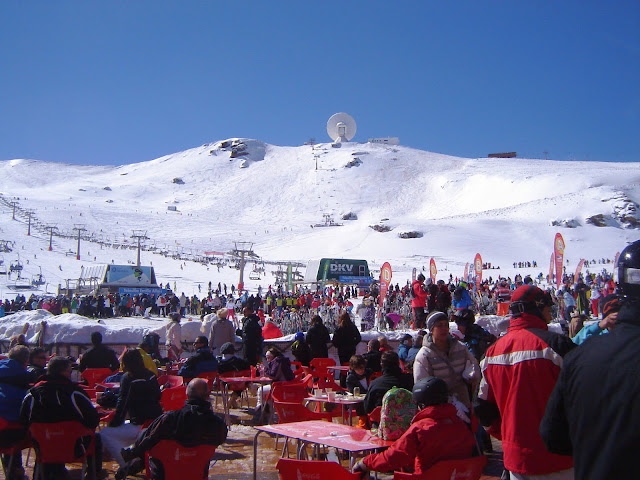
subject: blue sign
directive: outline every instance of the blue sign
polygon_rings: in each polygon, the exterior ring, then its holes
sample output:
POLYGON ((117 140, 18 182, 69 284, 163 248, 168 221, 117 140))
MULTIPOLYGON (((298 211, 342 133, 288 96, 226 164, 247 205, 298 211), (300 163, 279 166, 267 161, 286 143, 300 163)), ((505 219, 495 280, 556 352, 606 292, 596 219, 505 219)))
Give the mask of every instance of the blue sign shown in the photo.
POLYGON ((158 295, 167 293, 167 289, 146 287, 141 287, 137 288, 133 287, 119 287, 118 291, 120 295, 129 294, 127 295, 153 294, 158 295))
POLYGON ((365 276, 339 276, 338 279, 340 283, 347 284, 356 284, 361 286, 365 285, 369 285, 373 282, 373 278, 365 276))

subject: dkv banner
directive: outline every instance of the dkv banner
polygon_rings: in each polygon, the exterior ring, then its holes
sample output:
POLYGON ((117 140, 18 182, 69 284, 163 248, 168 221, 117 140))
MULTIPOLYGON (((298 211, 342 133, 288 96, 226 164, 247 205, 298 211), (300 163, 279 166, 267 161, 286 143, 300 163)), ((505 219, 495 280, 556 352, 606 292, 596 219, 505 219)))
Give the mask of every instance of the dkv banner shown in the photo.
POLYGON ((437 270, 435 259, 431 258, 430 263, 430 277, 433 283, 435 283, 436 282, 437 270))
POLYGON ((556 287, 559 288, 562 282, 563 274, 564 255, 565 247, 565 243, 561 234, 557 233, 554 240, 554 253, 556 272, 556 287))
POLYGON ((391 282, 392 276, 392 272, 391 265, 386 261, 381 268, 380 277, 380 287, 379 304, 382 308, 384 299, 386 297, 389 286, 391 282))
POLYGON ((477 253, 474 260, 475 278, 475 280, 476 288, 479 289, 482 279, 482 259, 481 254, 477 253))

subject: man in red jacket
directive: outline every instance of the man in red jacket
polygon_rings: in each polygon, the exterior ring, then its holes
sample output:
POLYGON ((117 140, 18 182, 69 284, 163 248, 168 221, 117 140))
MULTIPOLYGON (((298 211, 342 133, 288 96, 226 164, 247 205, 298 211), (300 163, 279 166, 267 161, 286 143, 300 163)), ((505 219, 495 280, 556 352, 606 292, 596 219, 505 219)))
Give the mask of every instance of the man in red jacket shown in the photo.
POLYGON ((426 300, 428 295, 427 290, 424 284, 425 280, 425 277, 421 272, 412 283, 411 290, 412 288, 412 295, 411 304, 414 315, 414 329, 424 329, 426 324, 426 314, 425 310, 426 306, 426 300))
POLYGON ((573 462, 571 457, 553 454, 546 449, 539 432, 540 422, 544 415, 547 402, 560 374, 563 358, 576 345, 567 337, 548 331, 547 323, 551 320, 551 296, 533 285, 523 285, 516 290, 511 299, 510 310, 512 314, 508 333, 487 349, 486 355, 481 364, 483 375, 475 413, 491 435, 502 440, 504 466, 510 472, 512 480, 531 480, 543 478, 547 480, 574 480, 573 462))
POLYGON ((437 377, 425 377, 415 384, 412 391, 414 400, 420 409, 408 430, 390 447, 386 451, 369 455, 355 465, 352 471, 366 473, 371 470, 383 472, 399 470, 403 468, 413 468, 416 475, 421 475, 438 461, 463 459, 471 457, 475 446, 475 441, 470 429, 458 416, 455 406, 448 403, 448 391, 446 383, 437 377))

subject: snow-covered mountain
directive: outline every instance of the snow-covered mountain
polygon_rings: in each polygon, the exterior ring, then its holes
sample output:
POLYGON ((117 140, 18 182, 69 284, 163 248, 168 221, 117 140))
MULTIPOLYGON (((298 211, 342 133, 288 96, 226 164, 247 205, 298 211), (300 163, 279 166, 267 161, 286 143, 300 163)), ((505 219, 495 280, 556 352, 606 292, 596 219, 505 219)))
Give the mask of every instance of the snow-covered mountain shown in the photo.
MULTIPOLYGON (((368 259, 374 269, 389 260, 394 271, 393 282, 405 283, 413 267, 428 267, 430 256, 436 259, 441 279, 461 275, 466 262, 472 261, 476 252, 501 270, 485 274, 514 274, 513 261, 537 260, 539 266, 521 273, 547 273, 555 232, 560 231, 565 239, 569 271, 581 259, 612 258, 630 241, 640 238, 638 204, 640 200, 640 163, 577 162, 525 159, 460 158, 398 146, 346 143, 337 149, 328 144, 280 147, 249 139, 228 139, 149 161, 121 166, 81 166, 49 163, 35 160, 0 161, 0 240, 12 241, 13 252, 3 254, 5 264, 21 259, 27 279, 42 270, 51 291, 66 278, 78 278, 81 265, 135 261, 135 252, 81 240, 81 261, 75 260, 76 243, 74 225, 85 228, 84 236, 107 244, 130 245, 133 228, 147 231, 147 245, 157 250, 195 256, 211 251, 228 252, 236 241, 252 242, 254 252, 265 260, 302 262, 323 257, 368 259), (53 237, 53 252, 47 252, 49 240, 45 225, 54 225, 70 238, 53 237), (325 213, 342 226, 312 228, 312 224, 325 224, 325 213), (27 238, 28 209, 32 211, 32 235, 27 238), (16 220, 12 220, 12 202, 16 202, 16 220)), ((217 268, 145 252, 141 263, 154 265, 160 281, 176 281, 188 295, 210 282, 237 283, 238 271, 232 268, 217 268)), ((248 288, 274 283, 270 266, 260 282, 247 280, 248 288)), ((8 297, 6 287, 15 281, 0 277, 1 294, 8 297)))

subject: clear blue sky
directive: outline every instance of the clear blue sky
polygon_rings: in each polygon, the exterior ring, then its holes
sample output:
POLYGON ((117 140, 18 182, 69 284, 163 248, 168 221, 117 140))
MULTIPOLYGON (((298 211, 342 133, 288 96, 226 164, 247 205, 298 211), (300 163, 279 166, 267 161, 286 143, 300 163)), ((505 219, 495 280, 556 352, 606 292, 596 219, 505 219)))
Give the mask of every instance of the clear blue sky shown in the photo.
POLYGON ((0 159, 31 158, 48 161, 87 164, 121 164, 143 161, 230 137, 252 137, 276 145, 301 145, 311 137, 328 142, 325 128, 328 117, 339 110, 350 113, 358 122, 357 142, 380 136, 398 136, 403 145, 457 156, 479 157, 491 152, 517 151, 519 156, 562 159, 640 162, 640 1, 358 1, 224 1, 220 0, 158 1, 6 1, 0 2, 0 159))

